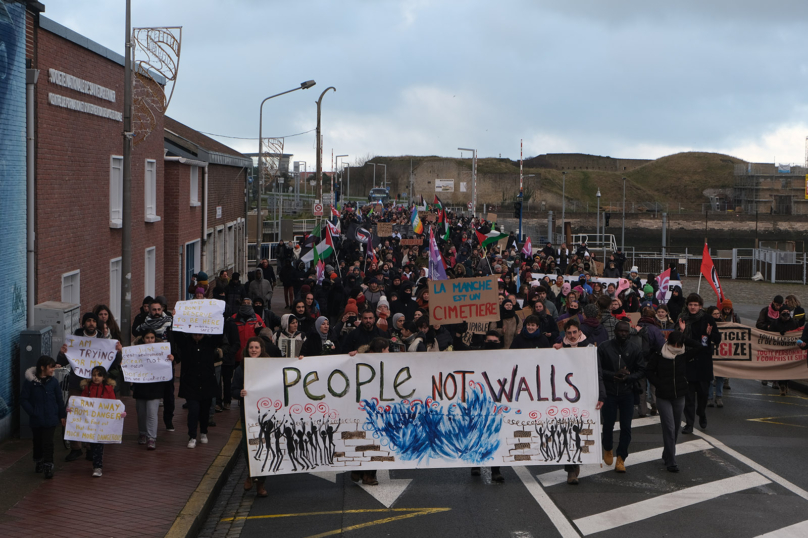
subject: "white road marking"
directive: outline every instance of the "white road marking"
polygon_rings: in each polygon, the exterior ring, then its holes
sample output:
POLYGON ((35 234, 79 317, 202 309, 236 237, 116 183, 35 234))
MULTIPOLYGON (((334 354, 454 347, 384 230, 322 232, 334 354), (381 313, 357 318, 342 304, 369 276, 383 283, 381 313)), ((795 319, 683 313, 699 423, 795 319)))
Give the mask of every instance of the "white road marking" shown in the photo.
MULTIPOLYGON (((662 457, 663 447, 656 448, 635 453, 631 453, 625 462, 626 466, 634 465, 661 460, 662 457)), ((714 447, 702 439, 683 443, 677 445, 677 455, 680 455, 712 449, 714 447)), ((559 470, 537 475, 537 477, 543 486, 547 487, 562 483, 566 483, 567 473, 562 470, 559 470)), ((607 472, 612 471, 614 467, 614 463, 610 466, 602 465, 582 465, 579 478, 585 477, 607 472)))
POLYGON ((786 527, 761 535, 755 538, 805 538, 808 534, 808 520, 786 527))
POLYGON ((380 483, 376 486, 363 485, 360 481, 359 486, 387 508, 390 508, 408 487, 413 479, 391 479, 389 475, 389 470, 377 470, 377 481, 380 483))
POLYGON ((527 531, 513 531, 509 534, 511 538, 533 538, 533 534, 527 531))
MULTIPOLYGON (((636 428, 652 425, 660 423, 660 416, 648 416, 650 417, 638 418, 632 420, 632 430, 636 428)), ((615 422, 614 431, 620 431, 619 420, 615 422)), ((601 423, 601 429, 602 427, 602 421, 601 423)))
POLYGON ((533 477, 530 472, 526 467, 512 467, 513 471, 515 472, 531 495, 545 512, 560 534, 564 538, 579 538, 580 536, 570 522, 549 497, 545 491, 533 477))
POLYGON ((336 484, 337 472, 331 472, 327 471, 325 472, 312 472, 308 473, 308 474, 324 479, 328 481, 336 484))
POLYGON ((734 450, 715 438, 698 430, 694 430, 694 434, 704 439, 710 443, 716 448, 723 451, 756 471, 766 477, 804 499, 808 501, 808 492, 765 467, 734 450))
POLYGON ((684 489, 643 501, 576 520, 574 522, 584 536, 626 525, 729 494, 764 485, 770 483, 768 479, 756 472, 752 472, 684 489))

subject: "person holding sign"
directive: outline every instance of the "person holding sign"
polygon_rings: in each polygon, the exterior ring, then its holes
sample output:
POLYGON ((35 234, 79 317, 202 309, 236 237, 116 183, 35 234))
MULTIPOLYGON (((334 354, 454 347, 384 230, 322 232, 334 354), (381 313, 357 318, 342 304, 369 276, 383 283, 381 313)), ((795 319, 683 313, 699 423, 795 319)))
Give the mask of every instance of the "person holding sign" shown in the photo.
MULTIPOLYGON (((147 450, 156 450, 156 445, 159 405, 160 399, 163 395, 166 382, 154 382, 150 383, 134 383, 132 392, 135 399, 138 422, 138 445, 147 445, 147 450)), ((154 329, 148 328, 141 337, 135 340, 134 345, 145 344, 154 344, 158 341, 154 329)), ((169 354, 167 360, 174 361, 173 355, 169 354)))
MULTIPOLYGON (((114 380, 110 380, 106 369, 102 366, 95 366, 92 370, 92 377, 91 381, 86 379, 81 381, 82 391, 81 396, 87 398, 92 398, 117 400, 114 389, 116 384, 114 380)), ((101 443, 88 443, 88 452, 92 454, 93 470, 92 477, 101 477, 102 475, 104 445, 101 443)), ((123 411, 120 415, 125 418, 127 412, 123 411)), ((72 410, 68 407, 67 411, 69 414, 72 410)))
POLYGON ((35 472, 39 473, 44 471, 45 479, 53 478, 53 460, 54 444, 53 440, 55 429, 60 423, 64 427, 66 423, 66 412, 59 383, 53 376, 56 364, 53 358, 46 356, 41 356, 38 360, 36 366, 25 371, 25 381, 20 394, 20 404, 30 417, 30 424, 33 435, 33 455, 35 463, 35 472))
POLYGON ((172 346, 172 353, 176 364, 182 364, 180 379, 179 397, 187 399, 188 415, 187 421, 189 440, 187 446, 190 450, 195 448, 197 443, 197 427, 199 431, 199 443, 208 444, 207 436, 209 421, 209 410, 216 391, 215 363, 223 357, 222 335, 205 335, 197 333, 175 333, 175 341, 172 346))

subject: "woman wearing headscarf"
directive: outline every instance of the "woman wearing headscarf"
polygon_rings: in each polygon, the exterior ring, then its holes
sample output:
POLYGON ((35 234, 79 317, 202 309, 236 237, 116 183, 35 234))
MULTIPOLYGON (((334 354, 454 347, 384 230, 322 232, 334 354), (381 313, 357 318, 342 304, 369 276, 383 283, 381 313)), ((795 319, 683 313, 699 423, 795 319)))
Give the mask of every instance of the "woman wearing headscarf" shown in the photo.
POLYGON ((308 334, 306 339, 301 349, 299 358, 314 356, 333 355, 338 353, 337 344, 329 339, 329 331, 330 325, 328 319, 323 316, 319 316, 316 320, 312 329, 308 334))
POLYGON ((489 330, 495 330, 500 334, 503 342, 503 349, 509 349, 514 338, 522 329, 523 324, 521 318, 517 316, 511 299, 505 299, 500 306, 500 320, 489 323, 489 330))
POLYGON ((305 335, 298 330, 299 326, 299 322, 295 316, 291 314, 284 314, 281 319, 281 325, 280 329, 276 335, 275 340, 279 348, 283 349, 283 339, 297 340, 303 343, 305 339, 305 335))

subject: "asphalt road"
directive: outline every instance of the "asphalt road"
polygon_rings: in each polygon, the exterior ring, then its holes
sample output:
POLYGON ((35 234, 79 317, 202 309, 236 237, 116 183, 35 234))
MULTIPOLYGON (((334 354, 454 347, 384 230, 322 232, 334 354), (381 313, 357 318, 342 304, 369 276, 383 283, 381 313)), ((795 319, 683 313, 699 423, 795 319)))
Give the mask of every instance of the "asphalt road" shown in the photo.
POLYGON ((505 483, 492 483, 486 469, 481 477, 473 477, 464 469, 390 471, 388 480, 380 471, 380 486, 364 488, 353 483, 343 474, 273 476, 267 480, 268 498, 257 498, 241 486, 246 472, 242 463, 237 466, 201 536, 310 538, 330 536, 411 538, 415 536, 527 538, 589 536, 616 537, 665 536, 674 537, 715 536, 783 538, 808 537, 808 399, 796 392, 787 397, 755 381, 731 380, 732 389, 724 392, 724 409, 708 408, 708 429, 680 437, 678 462, 682 472, 675 474, 667 472, 661 460, 661 430, 654 418, 635 419, 627 473, 620 475, 603 466, 584 466, 579 486, 568 486, 560 466, 503 468, 505 483))

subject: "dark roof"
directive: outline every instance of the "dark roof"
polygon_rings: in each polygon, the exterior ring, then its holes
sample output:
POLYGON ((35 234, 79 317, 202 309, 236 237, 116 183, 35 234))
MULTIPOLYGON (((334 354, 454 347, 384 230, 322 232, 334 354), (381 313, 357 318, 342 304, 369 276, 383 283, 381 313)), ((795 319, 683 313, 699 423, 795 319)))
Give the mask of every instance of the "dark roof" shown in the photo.
POLYGON ((242 158, 247 158, 243 154, 191 128, 165 115, 164 124, 164 129, 173 133, 184 139, 209 152, 215 152, 242 158))
POLYGON ((253 167, 252 159, 221 143, 165 115, 164 122, 164 145, 167 155, 176 156, 217 164, 242 167, 253 167))

